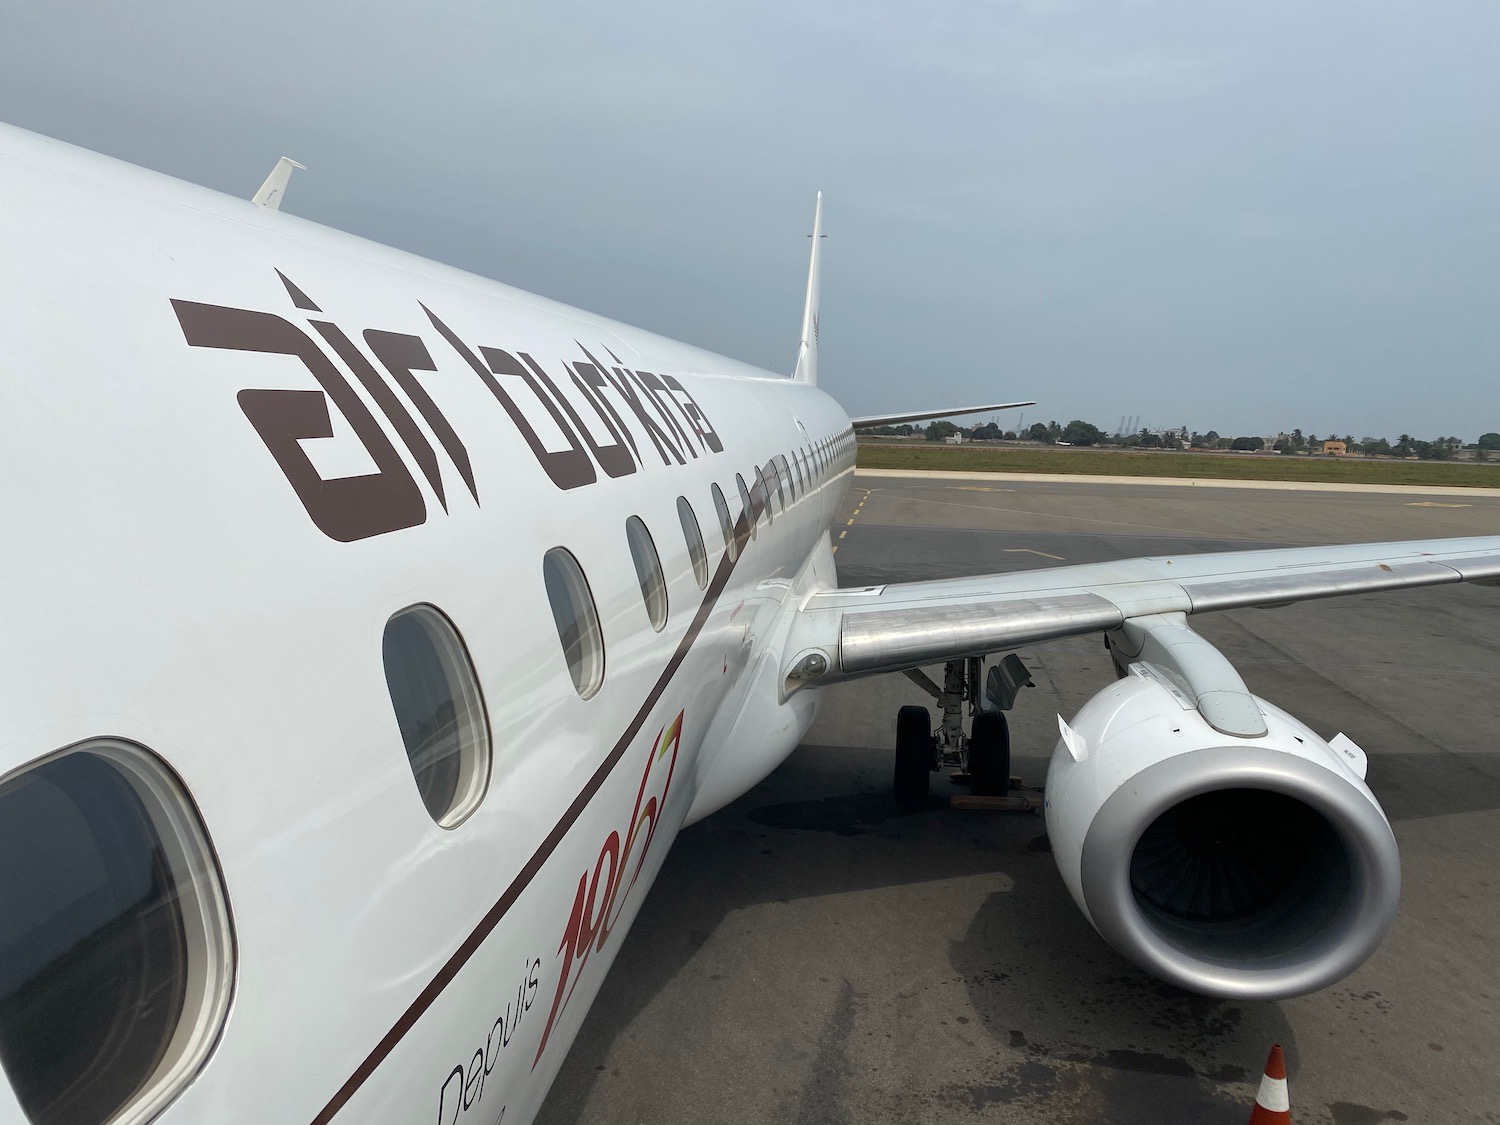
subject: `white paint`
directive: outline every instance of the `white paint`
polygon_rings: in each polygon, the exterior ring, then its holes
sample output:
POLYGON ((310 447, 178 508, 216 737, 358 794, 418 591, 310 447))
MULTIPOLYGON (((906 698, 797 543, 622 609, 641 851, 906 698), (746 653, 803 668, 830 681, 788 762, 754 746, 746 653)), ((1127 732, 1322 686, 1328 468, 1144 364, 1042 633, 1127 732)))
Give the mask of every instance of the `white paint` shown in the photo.
POLYGON ((1270 1112, 1283 1113, 1289 1112, 1290 1106, 1287 1080, 1273 1078, 1269 1075, 1263 1075, 1255 1101, 1259 1107, 1270 1112))
MULTIPOLYGON (((313 1122, 369 1057, 372 1067, 331 1119, 410 1121, 526 1123, 536 1112, 679 827, 745 792, 795 748, 817 709, 815 688, 781 699, 781 674, 801 607, 836 585, 829 534, 854 466, 848 414, 820 389, 388 248, 14 129, 0 126, 0 304, 6 312, 0 479, 6 481, 0 605, 0 777, 80 740, 106 735, 146 745, 178 772, 212 837, 233 911, 237 956, 233 1013, 207 1065, 158 1120, 165 1123, 313 1122), (335 362, 419 489, 426 517, 411 527, 341 543, 317 528, 236 399, 240 391, 282 388, 321 402, 319 383, 284 355, 188 346, 172 299, 280 317, 331 357, 308 321, 332 321, 361 349, 367 328, 420 337, 436 369, 415 374, 466 447, 478 501, 408 391, 391 391, 433 450, 446 505, 369 391, 335 362), (635 438, 634 471, 567 490, 554 485, 495 396, 427 318, 425 305, 466 345, 532 354, 599 442, 606 430, 562 367, 585 347, 601 362, 676 377, 719 435, 721 454, 684 423, 685 463, 664 464, 620 394, 599 391, 635 438), (381 632, 392 614, 417 602, 439 606, 463 635, 486 705, 495 750, 490 783, 478 808, 452 831, 433 824, 415 790, 382 675, 381 632), (607 650, 604 686, 586 702, 572 688, 540 576, 543 552, 562 544, 579 559, 598 607, 607 650), (821 468, 727 570, 709 490, 716 483, 739 511, 735 481, 778 454, 821 468), (614 847, 631 879, 608 902, 613 927, 566 979, 560 951, 580 889, 611 868, 614 847), (666 574, 670 614, 660 634, 649 625, 624 537, 630 514, 650 528, 666 574), (675 505, 679 494, 691 501, 723 589, 707 599, 694 580, 675 505), (277 269, 324 311, 295 308, 277 269), (488 1068, 482 1089, 465 1081, 475 1051, 488 1068), (544 1051, 539 1049, 560 980, 564 997, 544 1051), (417 1003, 409 1029, 380 1046, 417 1003), (521 986, 523 1017, 504 1022, 521 986)), ((1098 807, 1101 773, 1048 789, 1069 827, 1098 807)), ((1129 731, 1105 748, 1101 727, 1079 716, 1078 733, 1112 764, 1142 760, 1129 731)), ((0 1120, 21 1120, 10 1089, 0 1082, 0 1120)), ((905 595, 941 593, 942 583, 914 583, 905 595)), ((1133 678, 1120 691, 1162 691, 1133 678)), ((566 445, 555 423, 542 443, 566 445)))

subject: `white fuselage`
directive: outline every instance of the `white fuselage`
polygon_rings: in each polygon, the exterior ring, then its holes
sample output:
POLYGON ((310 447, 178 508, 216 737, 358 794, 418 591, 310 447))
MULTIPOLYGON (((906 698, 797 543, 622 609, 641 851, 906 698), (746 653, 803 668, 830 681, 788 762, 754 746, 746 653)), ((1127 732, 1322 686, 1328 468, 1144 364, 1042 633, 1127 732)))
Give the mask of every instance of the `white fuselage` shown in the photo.
MULTIPOLYGON (((739 796, 789 754, 813 718, 815 690, 782 699, 775 641, 806 592, 834 584, 827 526, 853 465, 844 410, 819 390, 424 260, 18 131, 0 128, 4 535, 0 572, 0 778, 60 748, 105 736, 145 746, 175 770, 212 839, 233 919, 234 992, 227 1022, 203 1069, 164 1112, 163 1122, 526 1122, 537 1110, 678 828, 739 796), (440 608, 462 634, 483 695, 494 755, 483 801, 457 828, 438 827, 418 797, 382 669, 382 631, 394 613, 421 602, 440 608), (603 686, 586 700, 573 687, 543 583, 542 556, 561 545, 579 561, 597 604, 606 648, 603 686), (736 519, 744 520, 738 487, 779 454, 805 484, 782 492, 737 561, 729 560, 710 490, 717 483, 736 519), (659 633, 648 620, 624 532, 632 514, 647 524, 666 573, 670 615, 659 633), (412 373, 430 398, 431 417, 377 358, 367 330, 420 339, 435 368, 412 373), (253 419, 314 402, 323 390, 333 436, 285 440, 278 455, 253 419), (695 581, 678 515, 677 497, 690 501, 708 550, 708 589, 695 581), (495 371, 499 354, 529 357, 551 382, 495 371), (340 338, 371 366, 365 376, 337 352, 340 338), (584 386, 576 365, 593 363, 604 385, 584 386), (511 408, 471 363, 486 363, 511 408), (287 350, 299 335, 323 360, 287 350), (821 468, 802 460, 822 442, 821 468)), ((0 1081, 0 1121, 25 1120, 0 1081)))

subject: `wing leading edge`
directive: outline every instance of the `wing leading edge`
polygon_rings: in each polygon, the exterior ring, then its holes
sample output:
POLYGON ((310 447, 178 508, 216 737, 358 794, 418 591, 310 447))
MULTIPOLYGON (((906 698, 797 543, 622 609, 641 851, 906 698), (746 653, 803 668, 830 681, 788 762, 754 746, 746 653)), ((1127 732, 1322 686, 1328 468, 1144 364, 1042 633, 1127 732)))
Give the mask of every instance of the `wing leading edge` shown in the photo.
POLYGON ((967 407, 940 409, 929 409, 893 414, 851 418, 852 427, 857 430, 863 428, 989 412, 996 412, 1035 405, 1035 401, 1024 401, 967 407))
POLYGON ((1007 650, 1052 639, 1119 629, 1131 618, 1282 605, 1312 599, 1461 582, 1500 584, 1500 536, 1440 540, 1281 549, 1146 558, 963 578, 833 590, 812 595, 800 610, 785 648, 788 690, 1007 650), (807 677, 807 656, 821 652, 827 656, 826 672, 807 677))

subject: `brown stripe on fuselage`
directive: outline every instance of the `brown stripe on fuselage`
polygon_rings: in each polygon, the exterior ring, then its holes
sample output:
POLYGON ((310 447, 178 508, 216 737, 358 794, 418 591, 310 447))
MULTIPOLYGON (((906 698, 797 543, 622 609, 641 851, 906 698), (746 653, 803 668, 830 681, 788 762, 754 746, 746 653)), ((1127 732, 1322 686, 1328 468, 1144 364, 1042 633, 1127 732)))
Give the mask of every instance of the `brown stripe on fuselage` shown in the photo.
MULTIPOLYGON (((312 1120, 312 1125, 327 1125, 363 1085, 455 977, 509 911, 581 815, 637 735, 701 631, 728 582, 736 564, 725 551, 694 618, 666 666, 623 734, 557 823, 502 894, 440 970, 333 1097, 312 1120)), ((743 558, 743 547, 748 540, 751 513, 743 512, 736 525, 736 538, 741 548, 735 555, 743 558)))

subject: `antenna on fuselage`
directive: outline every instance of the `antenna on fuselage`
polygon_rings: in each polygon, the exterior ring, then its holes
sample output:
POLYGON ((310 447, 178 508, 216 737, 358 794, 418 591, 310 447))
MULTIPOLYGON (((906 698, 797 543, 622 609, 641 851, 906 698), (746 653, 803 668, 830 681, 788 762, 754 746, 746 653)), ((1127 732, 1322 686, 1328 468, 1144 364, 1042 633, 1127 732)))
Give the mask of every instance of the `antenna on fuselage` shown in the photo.
POLYGON ((282 156, 253 197, 252 202, 268 210, 279 210, 284 193, 294 169, 306 170, 306 166, 288 157, 282 156))

